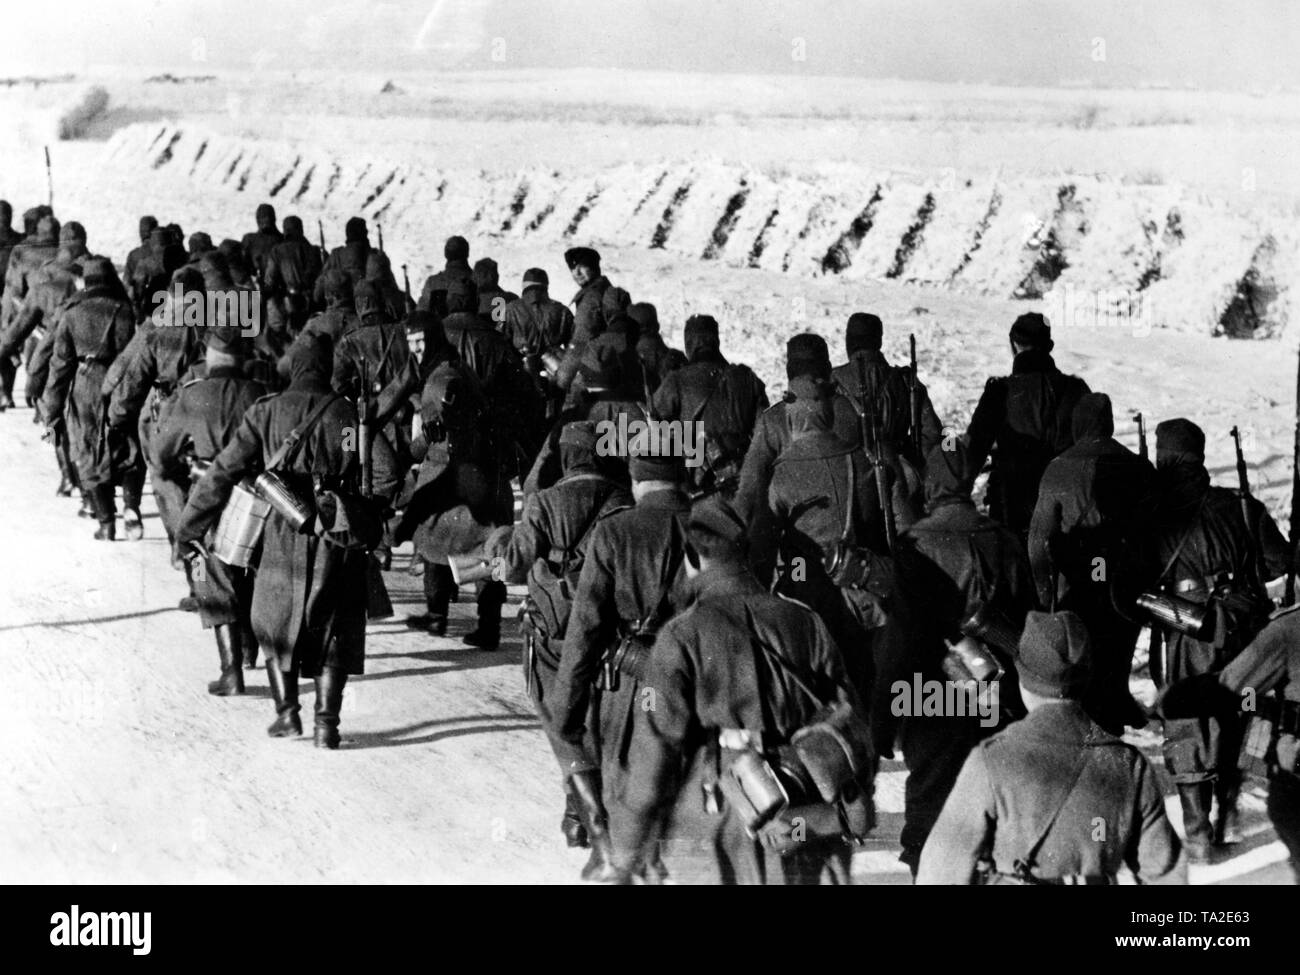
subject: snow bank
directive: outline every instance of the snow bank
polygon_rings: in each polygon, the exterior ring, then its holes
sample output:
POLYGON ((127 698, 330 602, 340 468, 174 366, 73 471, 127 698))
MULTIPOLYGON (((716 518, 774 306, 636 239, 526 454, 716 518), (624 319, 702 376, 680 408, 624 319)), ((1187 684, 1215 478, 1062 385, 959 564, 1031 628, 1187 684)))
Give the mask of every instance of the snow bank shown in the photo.
POLYGON ((380 150, 343 157, 310 146, 243 139, 170 124, 136 124, 118 131, 108 145, 102 174, 120 185, 144 176, 155 209, 188 212, 197 192, 209 206, 214 200, 268 201, 313 223, 319 217, 334 237, 343 221, 357 213, 382 226, 389 247, 434 259, 451 232, 559 246, 574 242, 660 249, 677 256, 808 276, 839 275, 847 279, 891 279, 1001 297, 1040 299, 1079 324, 1081 316, 1111 313, 1136 316, 1144 327, 1252 337, 1278 337, 1287 326, 1300 247, 1288 214, 1238 210, 1172 186, 1131 185, 1092 177, 1045 180, 934 181, 888 172, 836 170, 813 177, 771 174, 722 163, 627 165, 599 170, 487 172, 432 158, 425 166, 385 163, 380 150))

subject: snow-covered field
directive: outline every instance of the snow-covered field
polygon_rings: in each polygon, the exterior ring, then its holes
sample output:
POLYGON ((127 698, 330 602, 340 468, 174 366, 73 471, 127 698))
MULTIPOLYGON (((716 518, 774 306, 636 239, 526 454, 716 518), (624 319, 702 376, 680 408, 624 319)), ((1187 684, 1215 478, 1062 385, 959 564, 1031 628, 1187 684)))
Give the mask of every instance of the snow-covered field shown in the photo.
MULTIPOLYGON (((569 297, 563 248, 594 242, 613 281, 657 305, 669 340, 679 345, 686 315, 710 311, 722 322, 724 351, 752 364, 774 394, 783 388, 784 339, 798 330, 819 331, 837 351, 849 312, 874 309, 887 323, 887 353, 901 358, 910 331, 918 335, 922 372, 944 421, 962 429, 987 376, 1008 368, 1007 326, 1028 307, 1056 312, 1058 361, 1110 395, 1131 444, 1127 414, 1192 417, 1207 430, 1210 468, 1221 483, 1233 482, 1230 426, 1243 427, 1254 488, 1282 520, 1289 500, 1298 330, 1287 324, 1298 254, 1293 219, 1300 196, 1300 106, 1294 96, 1251 97, 1175 92, 1040 91, 848 82, 572 73, 393 77, 225 76, 180 85, 98 76, 112 100, 85 142, 51 142, 58 213, 87 225, 91 248, 122 262, 142 212, 223 238, 241 236, 264 199, 340 244, 344 220, 357 213, 383 226, 387 251, 418 288, 453 232, 499 262, 505 286, 516 288, 525 267, 546 267, 556 296, 569 297), (1251 300, 1257 342, 1214 337, 1244 280, 1251 300), (1136 296, 1135 317, 1119 320, 1076 310, 1120 294, 1136 296)), ((570 880, 579 864, 559 846, 554 765, 521 692, 515 642, 493 657, 383 623, 372 628, 370 674, 349 689, 340 754, 264 739, 267 700, 212 701, 202 691, 216 658, 194 619, 171 611, 182 587, 168 567, 156 519, 144 545, 93 545, 70 503, 53 498, 53 462, 22 409, 0 416, 0 526, 10 556, 0 564, 0 768, 11 787, 0 800, 0 873, 8 879, 153 880, 570 880), (309 853, 311 831, 329 835, 330 856, 309 853)), ((46 197, 42 147, 58 114, 85 86, 78 82, 0 90, 0 193, 20 211, 46 197)), ((892 766, 881 780, 881 846, 859 865, 875 879, 899 879, 889 851, 898 830, 902 771, 892 766)), ((1251 851, 1199 879, 1240 878, 1281 858, 1253 799, 1251 851)), ((417 580, 391 575, 400 613, 419 605, 417 580)))

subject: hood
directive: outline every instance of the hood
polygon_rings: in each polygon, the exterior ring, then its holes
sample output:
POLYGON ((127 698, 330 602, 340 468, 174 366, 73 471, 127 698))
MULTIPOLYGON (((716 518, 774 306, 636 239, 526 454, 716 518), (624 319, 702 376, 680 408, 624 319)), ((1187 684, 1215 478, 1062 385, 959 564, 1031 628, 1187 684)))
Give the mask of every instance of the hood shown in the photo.
POLYGON ((291 240, 304 239, 304 228, 301 218, 295 215, 291 215, 285 218, 283 225, 283 233, 285 238, 291 240))
POLYGON ((255 217, 258 228, 260 232, 275 232, 276 214, 273 206, 267 203, 263 203, 257 207, 255 217))

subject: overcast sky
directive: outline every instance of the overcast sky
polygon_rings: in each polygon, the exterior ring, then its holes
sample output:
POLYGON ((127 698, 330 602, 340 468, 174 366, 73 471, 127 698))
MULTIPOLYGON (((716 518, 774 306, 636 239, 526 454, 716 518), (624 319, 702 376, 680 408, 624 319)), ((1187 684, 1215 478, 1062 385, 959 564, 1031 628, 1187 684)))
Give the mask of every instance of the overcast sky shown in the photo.
POLYGON ((75 70, 88 64, 132 66, 142 71, 224 69, 258 65, 378 72, 423 68, 470 69, 588 67, 758 73, 795 73, 1035 85, 1085 82, 1124 87, 1152 82, 1238 90, 1300 85, 1300 3, 1293 0, 774 0, 290 0, 53 0, 43 3, 6 4, 0 36, 0 74, 75 70))

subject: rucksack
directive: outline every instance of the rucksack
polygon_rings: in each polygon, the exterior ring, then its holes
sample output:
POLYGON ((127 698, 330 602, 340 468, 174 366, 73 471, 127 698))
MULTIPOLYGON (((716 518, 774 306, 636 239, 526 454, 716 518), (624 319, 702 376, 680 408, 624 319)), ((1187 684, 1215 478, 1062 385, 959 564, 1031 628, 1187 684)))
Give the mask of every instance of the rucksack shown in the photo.
POLYGON ((726 364, 713 369, 713 385, 691 418, 702 426, 704 433, 704 453, 702 469, 718 485, 737 479, 752 436, 754 418, 742 415, 739 402, 733 392, 754 381, 752 370, 744 364, 726 364))

